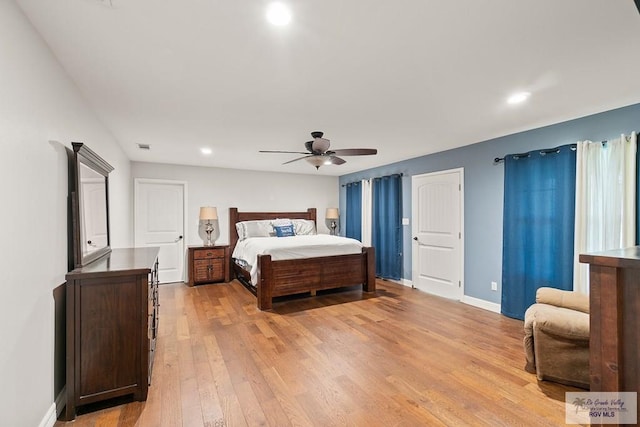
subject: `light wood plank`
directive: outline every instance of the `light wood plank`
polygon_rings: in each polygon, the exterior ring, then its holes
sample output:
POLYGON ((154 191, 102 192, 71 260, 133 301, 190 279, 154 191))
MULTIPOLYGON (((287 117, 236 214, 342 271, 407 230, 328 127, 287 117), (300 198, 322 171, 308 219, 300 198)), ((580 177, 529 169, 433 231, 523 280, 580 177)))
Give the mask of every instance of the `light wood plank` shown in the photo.
POLYGON ((537 381, 534 374, 524 372, 523 327, 522 322, 460 303, 438 298, 388 281, 378 281, 375 295, 364 293, 356 287, 334 292, 318 292, 318 296, 275 299, 272 312, 262 312, 256 309, 256 298, 237 282, 212 284, 190 288, 181 283, 160 286, 160 326, 154 371, 147 401, 127 403, 101 409, 78 416, 72 427, 119 426, 243 426, 247 425, 294 426, 364 425, 497 426, 528 425, 552 426, 564 424, 564 392, 579 390, 557 384, 537 381))

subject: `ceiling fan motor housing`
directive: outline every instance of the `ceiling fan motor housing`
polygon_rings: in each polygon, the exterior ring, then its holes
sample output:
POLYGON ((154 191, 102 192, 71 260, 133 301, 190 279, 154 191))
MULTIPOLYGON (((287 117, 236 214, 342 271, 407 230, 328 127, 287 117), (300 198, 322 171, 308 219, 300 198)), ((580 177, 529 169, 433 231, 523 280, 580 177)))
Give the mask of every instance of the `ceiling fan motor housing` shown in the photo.
POLYGON ((318 137, 313 140, 312 145, 312 149, 311 151, 315 154, 324 154, 329 149, 330 145, 330 141, 327 139, 320 137, 318 137))

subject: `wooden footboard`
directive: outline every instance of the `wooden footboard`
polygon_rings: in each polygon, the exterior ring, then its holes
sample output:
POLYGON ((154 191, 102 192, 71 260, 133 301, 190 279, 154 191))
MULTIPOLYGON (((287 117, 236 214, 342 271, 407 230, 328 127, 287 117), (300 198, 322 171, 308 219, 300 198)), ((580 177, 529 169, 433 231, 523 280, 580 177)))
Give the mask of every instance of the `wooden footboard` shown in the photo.
POLYGON ((375 258, 374 247, 364 247, 361 254, 357 254, 278 261, 272 261, 270 255, 262 255, 258 257, 258 282, 257 289, 258 309, 267 310, 272 307, 272 299, 275 297, 362 284, 364 292, 375 292, 375 258))

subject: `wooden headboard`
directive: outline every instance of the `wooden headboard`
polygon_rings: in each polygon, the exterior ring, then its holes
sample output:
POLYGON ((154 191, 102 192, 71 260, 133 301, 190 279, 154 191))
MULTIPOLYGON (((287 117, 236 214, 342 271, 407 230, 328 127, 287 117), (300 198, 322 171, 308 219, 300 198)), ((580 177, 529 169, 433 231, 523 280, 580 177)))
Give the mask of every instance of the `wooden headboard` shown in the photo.
POLYGON ((241 221, 263 220, 284 218, 293 219, 301 219, 312 220, 316 224, 316 208, 309 208, 304 212, 239 212, 237 208, 233 207, 229 209, 229 238, 230 254, 232 254, 238 240, 238 236, 235 224, 241 221))

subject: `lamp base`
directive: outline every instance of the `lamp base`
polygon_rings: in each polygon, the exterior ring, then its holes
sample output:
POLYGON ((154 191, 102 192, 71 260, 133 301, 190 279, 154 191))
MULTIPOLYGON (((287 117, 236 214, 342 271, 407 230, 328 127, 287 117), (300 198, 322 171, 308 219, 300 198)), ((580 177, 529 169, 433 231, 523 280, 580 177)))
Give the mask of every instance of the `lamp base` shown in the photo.
POLYGON ((335 221, 332 221, 331 224, 331 229, 330 234, 332 235, 336 235, 336 231, 337 225, 335 221))
POLYGON ((211 239, 211 235, 213 231, 213 228, 210 222, 208 222, 205 230, 207 234, 207 241, 203 244, 206 246, 212 246, 215 244, 214 243, 211 239))

